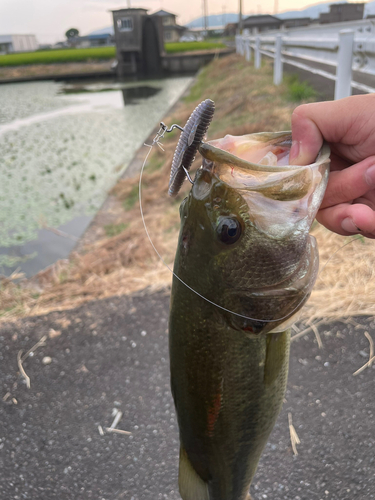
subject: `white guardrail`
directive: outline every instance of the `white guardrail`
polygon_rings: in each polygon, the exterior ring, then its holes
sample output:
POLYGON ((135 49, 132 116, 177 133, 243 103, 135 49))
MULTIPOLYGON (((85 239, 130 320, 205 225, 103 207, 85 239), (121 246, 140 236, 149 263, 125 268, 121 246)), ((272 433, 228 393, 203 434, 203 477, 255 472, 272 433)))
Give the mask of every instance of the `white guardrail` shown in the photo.
POLYGON ((375 88, 353 80, 353 71, 369 76, 374 76, 373 80, 375 85, 375 20, 364 20, 355 22, 308 27, 286 31, 268 32, 263 35, 236 35, 236 51, 251 61, 253 53, 255 69, 260 67, 262 54, 274 59, 274 82, 276 86, 282 82, 283 74, 283 62, 335 81, 335 100, 351 95, 351 88, 355 88, 368 93, 375 93, 375 88), (323 64, 336 68, 336 74, 314 67, 313 63, 323 64))

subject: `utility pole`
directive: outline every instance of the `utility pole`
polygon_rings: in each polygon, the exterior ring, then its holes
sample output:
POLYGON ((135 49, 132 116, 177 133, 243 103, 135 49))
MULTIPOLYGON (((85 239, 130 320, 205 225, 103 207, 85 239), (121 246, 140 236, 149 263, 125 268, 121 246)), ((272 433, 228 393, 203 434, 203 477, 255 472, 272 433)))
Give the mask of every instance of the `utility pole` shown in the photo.
POLYGON ((204 13, 204 27, 207 35, 208 23, 207 5, 207 0, 203 0, 203 4, 204 8, 203 7, 204 13))
POLYGON ((242 14, 242 0, 239 0, 239 17, 238 30, 239 34, 242 34, 243 25, 242 14))
POLYGON ((127 4, 128 8, 131 8, 131 0, 127 0, 127 4))

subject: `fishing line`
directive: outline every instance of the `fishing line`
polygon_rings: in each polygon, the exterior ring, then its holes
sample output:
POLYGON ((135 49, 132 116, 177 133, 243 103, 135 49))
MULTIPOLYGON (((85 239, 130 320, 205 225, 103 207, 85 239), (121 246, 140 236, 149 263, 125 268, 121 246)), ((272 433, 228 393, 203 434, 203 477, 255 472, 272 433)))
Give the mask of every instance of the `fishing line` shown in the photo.
POLYGON ((342 249, 355 241, 356 241, 362 238, 361 234, 360 236, 353 237, 352 239, 337 249, 330 257, 326 262, 323 267, 319 272, 317 278, 317 279, 321 279, 321 275, 323 271, 327 265, 337 253, 341 251, 342 249))
MULTIPOLYGON (((153 140, 151 145, 145 144, 143 145, 149 148, 141 168, 139 182, 139 197, 141 218, 148 239, 155 252, 161 261, 172 274, 177 279, 187 288, 202 299, 214 306, 224 311, 246 320, 255 321, 261 321, 265 323, 278 322, 288 318, 291 318, 293 314, 301 305, 309 295, 310 293, 304 295, 304 296, 294 309, 288 314, 278 319, 269 320, 253 318, 234 312, 210 300, 191 287, 180 278, 167 263, 156 248, 149 233, 145 220, 142 204, 142 179, 145 166, 153 148, 156 145, 162 150, 164 151, 159 141, 164 137, 166 132, 170 132, 175 128, 181 129, 181 127, 177 125, 172 125, 169 129, 162 121, 159 130, 153 140)), ((353 238, 342 246, 336 251, 331 256, 319 272, 317 278, 318 279, 327 265, 331 260, 341 249, 359 239, 361 239, 361 235, 357 237, 353 238)))

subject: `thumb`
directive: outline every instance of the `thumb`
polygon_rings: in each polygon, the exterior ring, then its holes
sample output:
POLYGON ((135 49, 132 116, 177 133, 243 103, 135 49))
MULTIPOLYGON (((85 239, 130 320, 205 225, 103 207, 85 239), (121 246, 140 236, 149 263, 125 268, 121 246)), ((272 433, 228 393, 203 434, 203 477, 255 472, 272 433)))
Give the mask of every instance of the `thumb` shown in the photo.
POLYGON ((292 146, 289 158, 291 165, 306 165, 314 162, 323 143, 323 137, 317 125, 311 118, 310 108, 315 105, 308 104, 297 107, 293 112, 291 121, 292 123, 292 146))

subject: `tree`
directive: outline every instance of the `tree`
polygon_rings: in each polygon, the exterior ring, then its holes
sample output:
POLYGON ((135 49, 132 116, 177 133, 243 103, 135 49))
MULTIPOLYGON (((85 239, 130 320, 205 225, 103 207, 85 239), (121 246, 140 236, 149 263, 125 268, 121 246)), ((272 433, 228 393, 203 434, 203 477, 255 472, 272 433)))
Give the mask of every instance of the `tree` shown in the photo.
POLYGON ((65 35, 69 42, 70 41, 74 38, 79 36, 79 31, 75 28, 70 28, 65 34, 65 35))

